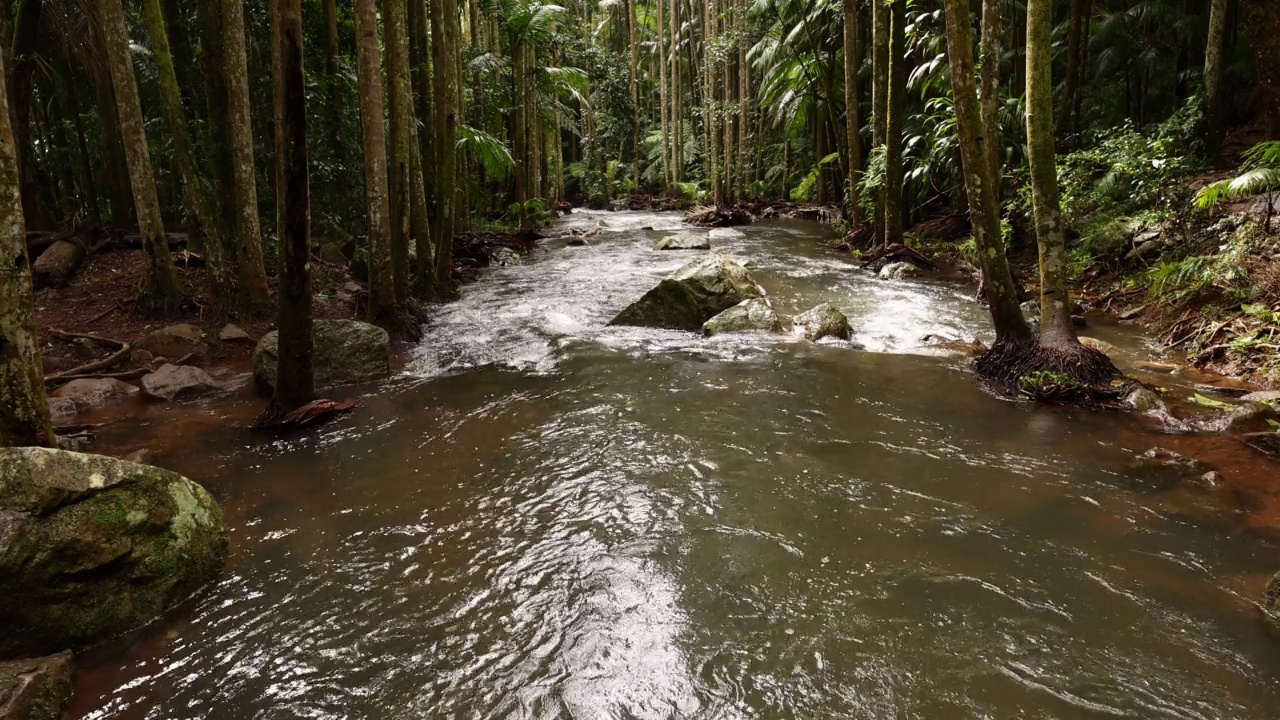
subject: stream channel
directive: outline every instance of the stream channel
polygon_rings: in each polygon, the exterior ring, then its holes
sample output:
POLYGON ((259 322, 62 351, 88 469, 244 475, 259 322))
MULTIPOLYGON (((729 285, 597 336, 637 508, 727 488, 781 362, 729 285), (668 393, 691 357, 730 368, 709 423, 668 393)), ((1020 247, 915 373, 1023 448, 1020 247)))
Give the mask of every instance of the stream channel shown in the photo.
MULTIPOLYGON (((151 433, 168 466, 206 485, 224 505, 233 552, 224 576, 179 612, 81 657, 73 718, 391 718, 1193 718, 1274 719, 1280 707, 1280 641, 1267 635, 1253 602, 1279 563, 1272 466, 1218 440, 1160 436, 1139 416, 1011 402, 982 390, 959 357, 930 349, 921 336, 989 337, 989 320, 970 287, 944 281, 881 281, 823 245, 833 231, 814 222, 774 221, 712 235, 714 249, 746 263, 785 318, 828 300, 848 314, 859 345, 745 333, 708 339, 686 333, 606 326, 613 315, 695 254, 650 249, 682 223, 674 213, 574 213, 568 225, 603 228, 587 248, 546 239, 524 266, 492 269, 436 314, 398 377, 358 391, 364 405, 353 414, 300 437, 270 443, 230 426, 216 409, 150 410, 119 433, 151 433), (1134 456, 1155 445, 1218 456, 1227 483, 1216 490, 1160 483, 1134 464, 1134 456)), ((1153 352, 1132 329, 1099 323, 1089 333, 1119 346, 1121 363, 1153 352)))

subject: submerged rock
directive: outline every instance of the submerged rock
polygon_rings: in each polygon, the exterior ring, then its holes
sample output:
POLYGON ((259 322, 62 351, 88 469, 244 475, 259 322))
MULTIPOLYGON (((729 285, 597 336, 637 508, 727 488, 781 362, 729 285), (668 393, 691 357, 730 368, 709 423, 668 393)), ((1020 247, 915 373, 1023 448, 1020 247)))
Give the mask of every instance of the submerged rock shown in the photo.
POLYGON ((567 240, 566 245, 569 247, 585 247, 591 245, 585 237, 577 236, 573 236, 567 240))
POLYGON ((1265 619, 1273 631, 1280 632, 1280 573, 1276 573, 1267 584, 1264 590, 1261 608, 1265 619))
POLYGON ((683 235, 674 235, 663 238, 656 243, 654 247, 655 250, 710 250, 711 247, 708 236, 702 235, 693 235, 685 234, 683 235))
POLYGON ((913 264, 908 262, 896 262, 885 266, 880 270, 879 275, 880 279, 893 280, 902 280, 919 277, 923 274, 921 270, 913 264))
POLYGON ((149 398, 167 401, 200 395, 221 390, 222 386, 199 367, 165 364, 154 372, 145 376, 141 380, 142 390, 149 398))
POLYGON ((498 267, 508 267, 523 265, 523 259, 516 251, 506 247, 496 247, 489 251, 489 261, 491 266, 498 267))
POLYGON ((709 337, 726 333, 758 331, 763 332, 781 332, 782 322, 767 298, 753 298, 744 301, 720 313, 706 322, 702 328, 703 334, 709 337))
MULTIPOLYGON (((362 383, 385 377, 389 374, 390 338, 386 331, 371 324, 353 320, 317 320, 313 324, 315 385, 319 388, 362 383)), ((277 373, 278 353, 278 331, 273 331, 263 336, 255 348, 253 355, 254 379, 258 386, 266 391, 274 388, 277 373)))
POLYGON ((64 651, 54 655, 43 657, 0 662, 0 720, 58 720, 62 718, 73 693, 73 657, 71 651, 64 651))
POLYGON ((928 334, 920 338, 921 343, 931 348, 946 352, 958 354, 964 356, 975 357, 986 352, 988 348, 985 344, 976 339, 960 339, 934 334, 928 334))
POLYGON ((130 384, 114 378, 83 378, 68 382, 50 393, 50 398, 67 401, 78 412, 122 402, 136 396, 139 392, 138 388, 130 384))
POLYGON ((0 656, 39 655, 87 645, 142 625, 180 603, 221 571, 228 549, 219 506, 201 486, 171 472, 114 458, 42 448, 0 449, 0 656))
POLYGON ((611 321, 610 325, 625 325, 699 331, 707 320, 747 299, 764 297, 763 292, 746 269, 724 256, 713 254, 682 266, 664 279, 640 299, 625 309, 611 321))
POLYGON ((1112 344, 1098 339, 1086 336, 1081 336, 1078 338, 1081 345, 1098 351, 1109 356, 1113 356, 1118 353, 1118 348, 1112 344))
POLYGON ((1246 445, 1262 453, 1271 457, 1280 457, 1280 431, 1249 433, 1241 436, 1246 445))
POLYGON ((202 356, 208 353, 208 347, 204 342, 205 335, 202 329, 194 325, 184 323, 170 326, 153 331, 140 343, 140 347, 156 356, 172 358, 181 358, 191 354, 202 356))
POLYGON ((794 328, 796 333, 811 341, 817 341, 826 337, 836 337, 848 341, 853 333, 846 316, 839 310, 829 303, 824 303, 799 315, 794 318, 794 328))
POLYGON ((745 237, 745 233, 738 229, 725 227, 727 228, 714 228, 709 231, 708 236, 711 239, 739 239, 745 237))
POLYGON ((1250 402, 1257 402, 1272 405, 1280 405, 1280 391, 1262 391, 1260 392, 1255 392, 1244 395, 1241 399, 1250 402))

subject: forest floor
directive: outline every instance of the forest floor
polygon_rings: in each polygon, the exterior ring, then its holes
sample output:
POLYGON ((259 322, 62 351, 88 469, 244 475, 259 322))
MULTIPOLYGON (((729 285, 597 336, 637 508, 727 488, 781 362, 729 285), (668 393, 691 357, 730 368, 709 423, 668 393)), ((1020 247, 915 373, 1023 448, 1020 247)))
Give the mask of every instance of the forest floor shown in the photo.
MULTIPOLYGON (((69 281, 35 290, 35 314, 44 372, 47 377, 96 363, 110 362, 108 366, 95 368, 92 373, 133 379, 172 360, 138 351, 145 337, 159 329, 186 323, 200 328, 207 351, 178 362, 199 365, 219 380, 244 375, 252 370, 252 354, 258 339, 275 328, 274 305, 255 317, 236 313, 210 295, 206 270, 199 262, 187 262, 188 253, 176 252, 178 276, 190 299, 185 311, 161 318, 147 317, 136 311, 136 298, 143 282, 145 260, 142 250, 116 240, 98 243, 69 281), (116 349, 125 343, 136 350, 114 360, 116 349), (82 336, 106 339, 109 343, 85 341, 82 336), (241 330, 224 335, 227 329, 241 330)), ((314 288, 313 315, 315 319, 364 319, 367 311, 367 284, 359 279, 348 262, 334 262, 318 257, 326 244, 318 237, 312 262, 314 288)), ((490 261, 492 251, 505 247, 521 255, 531 250, 531 242, 503 232, 486 230, 461 233, 454 241, 455 280, 465 283, 475 280, 490 261)), ((75 420, 64 416, 54 420, 63 423, 75 420)), ((50 380, 49 388, 54 389, 60 383, 50 380)))

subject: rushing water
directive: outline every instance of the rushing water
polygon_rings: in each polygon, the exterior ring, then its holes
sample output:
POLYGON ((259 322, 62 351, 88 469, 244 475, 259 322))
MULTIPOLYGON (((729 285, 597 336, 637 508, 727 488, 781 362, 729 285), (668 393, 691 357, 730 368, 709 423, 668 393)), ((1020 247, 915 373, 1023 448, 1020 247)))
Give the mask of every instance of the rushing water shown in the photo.
POLYGON ((164 462, 206 484, 224 502, 234 550, 226 575, 180 613, 84 658, 74 712, 93 718, 924 718, 1011 717, 1274 718, 1280 702, 1280 644, 1265 634, 1250 600, 1280 562, 1268 539, 1244 530, 1249 502, 1237 495, 1156 484, 1132 466, 1133 454, 1159 442, 1135 418, 1005 402, 983 392, 957 361, 922 347, 921 335, 982 336, 988 325, 970 290, 946 283, 877 281, 820 246, 817 225, 779 223, 751 227, 712 242, 749 266, 785 315, 828 299, 848 311, 865 352, 848 345, 749 335, 706 340, 683 333, 604 327, 610 316, 691 255, 647 249, 676 216, 609 214, 574 218, 582 227, 609 223, 589 248, 569 248, 551 239, 527 266, 494 270, 439 312, 402 378, 370 392, 359 412, 304 438, 244 449, 244 435, 211 421, 167 428, 188 435, 164 462))

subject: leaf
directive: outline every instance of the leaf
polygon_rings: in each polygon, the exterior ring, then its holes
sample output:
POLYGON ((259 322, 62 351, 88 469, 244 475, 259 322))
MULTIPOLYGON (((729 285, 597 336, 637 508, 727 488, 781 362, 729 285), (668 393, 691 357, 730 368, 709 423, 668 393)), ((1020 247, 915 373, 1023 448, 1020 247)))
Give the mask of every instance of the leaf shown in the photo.
POLYGON ((1228 410, 1232 407, 1230 404, 1209 398, 1199 393, 1194 393, 1192 399, 1194 403, 1203 407, 1222 410, 1228 410))

